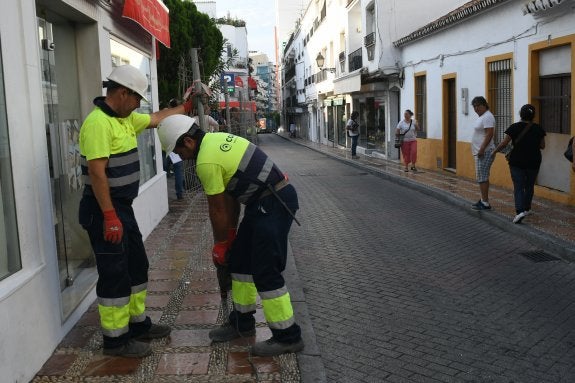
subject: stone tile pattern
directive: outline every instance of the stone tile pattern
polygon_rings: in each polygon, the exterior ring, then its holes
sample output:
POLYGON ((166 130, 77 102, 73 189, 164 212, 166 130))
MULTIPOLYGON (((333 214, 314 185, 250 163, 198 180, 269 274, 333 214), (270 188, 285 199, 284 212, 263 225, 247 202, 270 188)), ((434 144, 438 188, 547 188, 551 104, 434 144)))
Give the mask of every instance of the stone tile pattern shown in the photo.
POLYGON ((102 354, 97 308, 94 303, 61 343, 32 382, 135 382, 172 383, 183 382, 300 382, 300 375, 294 354, 271 358, 250 357, 248 347, 257 340, 264 340, 272 336, 262 316, 258 312, 257 337, 236 340, 230 344, 211 344, 207 333, 224 321, 231 306, 231 301, 222 301, 219 294, 216 274, 211 259, 212 234, 207 215, 207 203, 205 197, 200 194, 187 193, 184 200, 170 199, 170 211, 145 242, 150 261, 149 288, 147 311, 153 321, 169 325, 174 329, 170 338, 152 341, 153 355, 142 359, 109 357, 102 354))
POLYGON ((524 239, 513 237, 450 205, 416 191, 382 179, 275 136, 260 138, 260 144, 289 176, 299 193, 301 209, 298 213, 302 226, 292 228, 291 244, 329 382, 575 382, 575 267, 564 261, 533 263, 517 253, 533 249, 524 239))
MULTIPOLYGON (((416 173, 412 172, 404 173, 404 167, 401 163, 362 155, 359 160, 353 160, 372 170, 395 175, 420 183, 428 187, 446 192, 474 203, 479 199, 479 192, 477 184, 474 180, 458 177, 448 171, 421 169, 416 173)), ((575 207, 540 198, 536 196, 533 202, 533 210, 535 214, 524 220, 524 224, 534 227, 548 234, 556 236, 569 242, 575 247, 575 207)), ((490 191, 490 200, 493 210, 512 219, 515 215, 515 211, 512 191, 501 187, 491 186, 490 191)), ((351 159, 350 150, 308 142, 297 138, 297 142, 320 151, 343 158, 351 159)))

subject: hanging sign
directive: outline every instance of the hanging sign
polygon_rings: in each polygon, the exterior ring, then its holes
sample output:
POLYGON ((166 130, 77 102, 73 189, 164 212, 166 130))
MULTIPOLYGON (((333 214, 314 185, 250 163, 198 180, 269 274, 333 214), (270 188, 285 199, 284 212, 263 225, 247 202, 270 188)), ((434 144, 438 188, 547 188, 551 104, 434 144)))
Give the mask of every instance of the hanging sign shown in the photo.
POLYGON ((170 46, 169 21, 169 11, 168 9, 161 0, 125 0, 122 16, 133 20, 165 46, 169 48, 170 46))

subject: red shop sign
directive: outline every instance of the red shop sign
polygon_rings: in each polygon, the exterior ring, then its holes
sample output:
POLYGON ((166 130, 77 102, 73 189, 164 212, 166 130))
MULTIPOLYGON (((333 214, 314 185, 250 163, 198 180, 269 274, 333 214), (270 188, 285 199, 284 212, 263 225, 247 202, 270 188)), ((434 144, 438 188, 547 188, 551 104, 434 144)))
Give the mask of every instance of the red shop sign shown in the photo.
POLYGON ((136 22, 141 26, 160 42, 167 47, 170 48, 169 19, 169 10, 163 3, 161 0, 125 0, 122 16, 130 19, 136 22))

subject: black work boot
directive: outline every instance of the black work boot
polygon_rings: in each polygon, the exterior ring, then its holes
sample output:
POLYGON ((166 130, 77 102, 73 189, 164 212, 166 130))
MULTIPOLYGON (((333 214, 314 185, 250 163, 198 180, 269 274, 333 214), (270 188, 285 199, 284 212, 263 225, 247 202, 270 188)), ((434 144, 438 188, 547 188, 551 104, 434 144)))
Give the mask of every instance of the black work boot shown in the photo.
POLYGON ((220 327, 209 332, 209 338, 214 342, 225 342, 244 337, 250 337, 255 336, 256 332, 255 328, 244 331, 240 331, 234 326, 229 322, 227 322, 220 327))
POLYGON ((293 353, 302 351, 304 348, 304 343, 302 339, 290 343, 280 342, 273 337, 265 341, 255 343, 251 348, 250 351, 252 355, 265 357, 276 356, 286 353, 293 353))
POLYGON ((112 348, 103 348, 103 355, 126 357, 131 358, 140 358, 148 356, 152 353, 152 349, 150 344, 130 339, 127 343, 121 346, 112 348))

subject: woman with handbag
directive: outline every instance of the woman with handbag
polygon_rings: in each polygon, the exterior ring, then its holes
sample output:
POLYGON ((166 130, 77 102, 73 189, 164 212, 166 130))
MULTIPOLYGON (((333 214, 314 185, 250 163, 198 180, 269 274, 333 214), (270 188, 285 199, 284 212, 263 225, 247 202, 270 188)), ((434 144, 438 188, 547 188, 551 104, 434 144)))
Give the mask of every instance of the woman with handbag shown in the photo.
POLYGON ((535 114, 535 109, 530 103, 522 106, 520 113, 521 121, 513 124, 505 131, 505 138, 495 149, 493 155, 500 151, 512 142, 513 147, 507 156, 514 188, 514 195, 516 215, 513 220, 513 223, 520 224, 525 217, 531 213, 531 207, 534 191, 534 187, 541 163, 542 159, 541 150, 545 148, 545 137, 546 133, 542 127, 533 121, 535 114))
POLYGON ((399 122, 396 128, 396 137, 395 148, 401 148, 402 155, 405 165, 404 173, 409 171, 409 165, 411 162, 411 170, 415 172, 417 171, 416 167, 417 153, 417 135, 416 133, 419 128, 417 122, 413 118, 413 112, 408 109, 404 112, 404 119, 399 122))
POLYGON ((357 159, 359 158, 356 153, 359 135, 359 124, 356 119, 360 116, 358 111, 353 111, 346 125, 346 130, 348 135, 351 139, 351 151, 352 159, 357 159))

